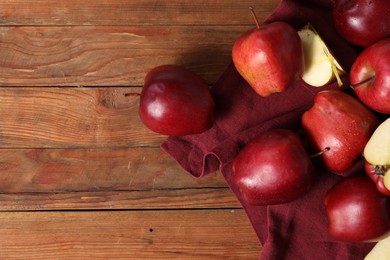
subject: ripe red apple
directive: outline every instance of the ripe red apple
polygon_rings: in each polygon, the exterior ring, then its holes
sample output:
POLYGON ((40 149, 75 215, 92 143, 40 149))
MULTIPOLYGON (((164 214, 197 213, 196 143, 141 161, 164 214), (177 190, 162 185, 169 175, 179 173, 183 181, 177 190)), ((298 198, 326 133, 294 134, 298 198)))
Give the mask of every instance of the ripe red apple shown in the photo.
POLYGON ((233 173, 233 178, 246 202, 253 205, 267 205, 285 203, 296 199, 304 195, 311 187, 315 178, 314 168, 310 159, 299 136, 294 132, 284 129, 277 129, 267 131, 263 133, 246 145, 234 160, 232 165, 233 173))
POLYGON ((336 0, 332 12, 333 22, 336 29, 342 37, 351 43, 363 47, 367 47, 380 40, 390 36, 390 0, 336 0))
POLYGON ((328 191, 324 199, 326 208, 326 212, 329 222, 328 228, 331 236, 337 240, 353 242, 367 242, 378 241, 384 237, 390 230, 390 197, 385 196, 378 191, 374 183, 364 174, 360 174, 350 176, 343 179, 328 191))
POLYGON ((357 99, 339 90, 325 90, 316 94, 314 98, 314 105, 302 115, 302 125, 309 144, 315 152, 319 152, 323 151, 321 158, 326 168, 334 172, 341 172, 351 168, 361 156, 365 146, 371 135, 379 124, 379 121, 374 113, 368 109, 357 99))
POLYGON ((257 21, 257 27, 246 32, 239 37, 233 45, 232 54, 233 63, 240 74, 257 93, 261 96, 268 96, 273 93, 285 91, 293 81, 301 78, 304 68, 304 60, 302 47, 300 38, 297 32, 292 26, 285 22, 275 22, 260 25, 257 21))
POLYGON ((182 67, 175 65, 161 65, 149 71, 146 76, 140 99, 139 114, 142 121, 148 128, 158 133, 173 136, 177 136, 200 133, 210 128, 213 123, 213 113, 215 105, 214 101, 207 83, 202 78, 190 71, 182 67))
MULTIPOLYGON (((355 92, 358 97, 365 105, 374 110, 381 113, 390 114, 390 38, 388 38, 378 42, 367 48, 361 53, 359 55, 353 64, 350 73, 350 81, 355 92)), ((389 14, 389 20, 390 18, 390 12, 389 14)))
POLYGON ((386 174, 390 174, 390 169, 390 168, 386 169, 384 165, 382 169, 382 167, 373 165, 366 161, 365 162, 365 170, 366 174, 370 177, 375 184, 379 192, 383 194, 383 195, 390 196, 390 190, 385 186, 384 181, 384 176, 387 170, 389 172, 386 174))

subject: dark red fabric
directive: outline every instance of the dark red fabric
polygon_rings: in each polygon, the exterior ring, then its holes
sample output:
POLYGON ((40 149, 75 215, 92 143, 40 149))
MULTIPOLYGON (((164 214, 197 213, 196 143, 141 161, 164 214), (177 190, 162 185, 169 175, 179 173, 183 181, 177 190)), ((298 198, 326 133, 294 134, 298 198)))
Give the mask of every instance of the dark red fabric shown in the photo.
MULTIPOLYGON (((285 204, 269 206, 254 206, 246 204, 242 199, 238 190, 232 179, 231 163, 240 150, 249 142, 260 133, 271 128, 285 128, 300 132, 300 116, 313 104, 313 96, 319 91, 338 88, 336 82, 320 89, 311 87, 300 81, 293 84, 284 92, 272 95, 265 98, 258 96, 240 76, 233 65, 230 65, 211 90, 216 101, 215 124, 211 129, 201 134, 181 137, 169 137, 160 147, 169 154, 191 175, 198 178, 215 171, 220 170, 229 186, 242 204, 262 245, 261 259, 362 259, 373 248, 374 243, 346 243, 333 240, 327 233, 327 220, 323 203, 323 198, 326 192, 343 177, 362 169, 362 160, 358 163, 348 172, 334 174, 324 170, 320 163, 315 162, 318 176, 315 185, 308 194, 298 200, 285 204)), ((356 50, 336 34, 330 18, 330 10, 304 1, 283 0, 272 15, 265 21, 266 23, 278 20, 286 21, 298 29, 308 23, 313 25, 344 67, 349 70, 357 54, 356 50)), ((343 82, 348 86, 348 76, 343 76, 343 82)))

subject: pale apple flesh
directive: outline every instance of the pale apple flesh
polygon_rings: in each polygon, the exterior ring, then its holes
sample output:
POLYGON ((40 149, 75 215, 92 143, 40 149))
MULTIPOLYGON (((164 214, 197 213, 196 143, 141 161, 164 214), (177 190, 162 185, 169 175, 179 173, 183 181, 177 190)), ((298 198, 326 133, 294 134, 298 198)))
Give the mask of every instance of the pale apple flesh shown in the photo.
POLYGON ((325 43, 312 26, 306 26, 297 32, 300 37, 303 46, 305 65, 305 69, 302 77, 303 81, 312 86, 316 87, 320 87, 337 80, 339 86, 343 85, 340 76, 345 75, 345 71, 340 65, 331 53, 329 49, 325 43))
POLYGON ((375 166, 377 173, 384 176, 384 184, 387 189, 390 190, 390 118, 388 118, 378 126, 370 138, 364 149, 363 155, 364 155, 366 161, 375 166))
POLYGON ((390 259, 390 235, 385 238, 377 242, 375 246, 373 248, 366 256, 364 259, 365 260, 386 260, 390 259))

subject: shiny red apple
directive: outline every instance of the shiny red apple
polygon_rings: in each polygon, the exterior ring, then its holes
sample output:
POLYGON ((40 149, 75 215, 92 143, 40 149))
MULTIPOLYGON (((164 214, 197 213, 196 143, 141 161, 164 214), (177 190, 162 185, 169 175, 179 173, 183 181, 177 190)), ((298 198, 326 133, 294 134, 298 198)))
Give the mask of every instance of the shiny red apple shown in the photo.
POLYGON ((375 166, 365 161, 365 170, 366 174, 370 177, 375 184, 379 192, 386 196, 390 196, 390 190, 385 186, 384 181, 384 176, 386 173, 390 168, 386 168, 386 166, 375 166))
POLYGON ((302 196, 309 191, 315 179, 315 172, 311 161, 299 136, 294 132, 284 129, 276 129, 267 131, 263 133, 246 145, 234 160, 232 167, 234 180, 238 187, 244 200, 248 203, 254 205, 267 205, 285 203, 296 199, 302 196))
POLYGON ((384 237, 390 230, 390 197, 385 196, 378 191, 375 185, 368 176, 360 172, 359 174, 350 176, 343 179, 328 191, 324 199, 326 208, 326 212, 329 222, 328 228, 331 236, 337 240, 352 242, 368 242, 377 241, 384 237))
POLYGON ((233 46, 232 53, 233 62, 238 72, 259 95, 264 97, 279 92, 286 90, 290 84, 296 80, 301 78, 304 68, 304 63, 303 52, 300 38, 297 32, 292 26, 285 22, 278 21, 267 24, 257 24, 257 27, 250 30, 241 35, 235 42, 233 46))
POLYGON ((177 136, 193 134, 197 134, 205 131, 211 127, 213 123, 213 113, 215 104, 208 85, 201 77, 182 67, 175 65, 161 65, 149 71, 146 76, 140 99, 139 111, 139 115, 143 123, 150 129, 158 133, 171 136, 177 136))
POLYGON ((351 43, 363 47, 367 47, 382 39, 390 36, 390 0, 336 0, 332 12, 333 22, 336 29, 342 37, 351 43))
POLYGON ((350 81, 355 92, 358 97, 365 105, 374 110, 381 113, 390 114, 390 38, 387 38, 378 42, 367 48, 357 57, 352 66, 350 73, 350 81))
POLYGON ((378 125, 379 121, 374 113, 368 109, 358 100, 340 90, 325 90, 316 94, 314 98, 314 105, 302 115, 302 125, 309 144, 315 152, 319 152, 323 151, 321 158, 326 168, 334 172, 340 172, 345 171, 351 168, 361 156, 366 144, 378 125))

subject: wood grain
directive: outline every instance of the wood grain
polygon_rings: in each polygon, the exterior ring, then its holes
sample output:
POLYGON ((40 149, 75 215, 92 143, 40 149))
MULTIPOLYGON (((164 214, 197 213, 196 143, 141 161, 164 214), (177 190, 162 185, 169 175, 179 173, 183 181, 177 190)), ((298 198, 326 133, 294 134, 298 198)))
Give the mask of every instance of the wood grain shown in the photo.
POLYGON ((190 26, 74 26, 0 27, 0 82, 0 86, 142 86, 147 71, 156 66, 163 64, 175 64, 180 65, 200 75, 211 84, 216 81, 231 62, 231 49, 235 40, 239 35, 253 26, 211 26, 204 27, 190 26))
POLYGON ((42 148, 57 148, 64 147, 68 148, 87 147, 112 147, 149 146, 159 146, 165 137, 154 133, 145 127, 139 119, 138 112, 140 88, 0 88, 0 114, 5 115, 0 122, 0 147, 5 148, 19 148, 23 147, 42 148), (132 92, 137 95, 125 95, 132 92))
POLYGON ((253 6, 261 22, 279 5, 279 0, 245 1, 221 0, 210 1, 200 0, 187 1, 177 0, 111 0, 103 1, 81 0, 3 0, 0 4, 0 129, 0 259, 153 259, 157 258, 194 259, 257 259, 261 250, 258 239, 244 211, 220 173, 214 173, 201 179, 195 179, 185 173, 175 161, 158 148, 166 138, 145 128, 138 116, 139 96, 146 72, 156 66, 169 63, 181 65, 202 76, 210 85, 214 84, 231 62, 231 48, 238 36, 255 25, 247 7, 253 6))
POLYGON ((260 248, 257 238, 243 210, 228 210, 152 211, 96 211, 74 212, 5 212, 0 215, 0 239, 1 258, 11 259, 153 259, 158 258, 169 259, 258 259, 260 248))
POLYGON ((167 189, 163 190, 155 189, 150 190, 116 191, 84 192, 72 192, 56 193, 52 192, 44 193, 10 193, 0 194, 0 211, 20 211, 65 210, 115 210, 119 209, 144 210, 157 209, 162 210, 183 209, 181 210, 208 209, 241 209, 242 206, 229 188, 209 188, 167 189))
POLYGON ((251 0, 237 1, 215 0, 211 1, 201 0, 186 1, 178 0, 145 0, 141 1, 127 0, 94 1, 90 0, 6 0, 0 2, 0 25, 118 25, 207 25, 233 25, 242 24, 253 25, 253 21, 249 13, 248 7, 253 5, 261 21, 277 6, 278 1, 274 0, 267 0, 257 1, 251 0))
POLYGON ((220 173, 214 173, 199 179, 194 178, 187 173, 171 158, 158 148, 137 148, 119 149, 107 148, 105 149, 0 149, 0 193, 28 193, 57 192, 61 193, 68 192, 107 191, 149 191, 173 189, 171 190, 211 188, 223 188, 228 187, 220 173))

